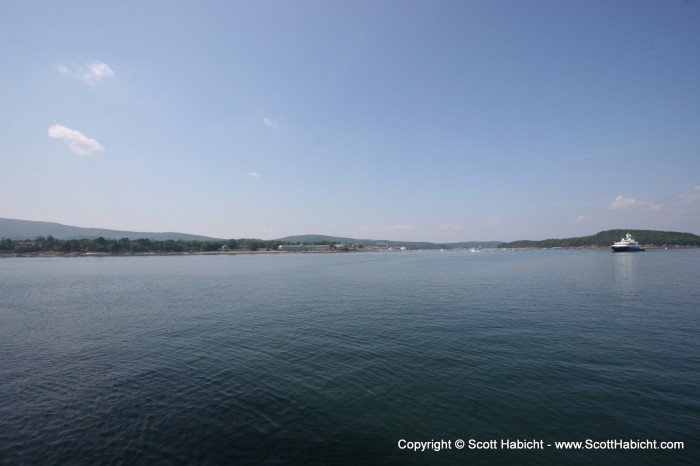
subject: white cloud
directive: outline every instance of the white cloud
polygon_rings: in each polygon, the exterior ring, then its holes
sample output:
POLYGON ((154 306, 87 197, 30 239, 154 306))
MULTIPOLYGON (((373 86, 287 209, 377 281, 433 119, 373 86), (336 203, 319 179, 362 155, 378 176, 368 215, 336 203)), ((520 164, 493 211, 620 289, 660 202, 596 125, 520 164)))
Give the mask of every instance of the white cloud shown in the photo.
POLYGON ((609 208, 613 210, 618 209, 622 209, 634 207, 638 206, 638 201, 632 198, 626 198, 622 195, 618 195, 611 204, 609 208))
POLYGON ((691 192, 687 193, 682 193, 680 196, 683 201, 689 202, 693 202, 700 201, 700 185, 699 185, 694 187, 694 188, 691 192))
POLYGON ((442 224, 438 226, 439 230, 443 231, 447 231, 460 229, 461 228, 457 225, 446 223, 447 224, 442 224))
POLYGON ((634 208, 638 208, 643 210, 652 211, 659 211, 664 210, 664 203, 657 203, 641 200, 637 200, 633 198, 627 198, 621 195, 618 195, 609 206, 609 209, 613 210, 634 208))
POLYGON ((642 202, 642 208, 645 210, 653 211, 658 212, 664 210, 665 206, 663 203, 654 203, 643 201, 642 202))
POLYGON ((256 179, 260 178, 260 173, 256 171, 253 171, 249 173, 248 172, 247 177, 251 178, 256 179))
POLYGON ((278 122, 273 120, 269 118, 264 116, 263 119, 263 123, 267 126, 271 127, 272 128, 278 128, 279 124, 278 122))
POLYGON ((100 152, 105 150, 103 146, 97 141, 84 135, 79 131, 71 129, 57 124, 49 127, 48 132, 49 137, 61 139, 67 142, 71 150, 75 153, 82 156, 91 154, 95 152, 100 152))
POLYGON ((75 66, 71 68, 65 65, 58 65, 57 67, 58 71, 67 76, 75 78, 92 85, 96 85, 102 78, 115 76, 114 71, 105 63, 98 61, 94 61, 85 67, 75 66))
POLYGON ((409 225, 394 225, 396 226, 392 226, 388 227, 388 230, 393 231, 401 231, 399 232, 411 231, 412 229, 413 228, 409 225))
POLYGON ((583 215, 580 215, 574 218, 574 222, 578 224, 589 222, 591 221, 591 218, 588 217, 583 215))
POLYGON ((487 220, 486 219, 486 224, 492 226, 498 225, 499 221, 497 218, 492 218, 487 220))

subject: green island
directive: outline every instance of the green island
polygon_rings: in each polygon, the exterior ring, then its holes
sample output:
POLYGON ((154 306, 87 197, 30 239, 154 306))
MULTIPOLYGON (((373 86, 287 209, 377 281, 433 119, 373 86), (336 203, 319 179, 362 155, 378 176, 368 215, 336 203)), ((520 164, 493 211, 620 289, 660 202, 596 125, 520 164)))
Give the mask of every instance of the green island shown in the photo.
POLYGON ((560 239, 548 239, 536 241, 528 240, 522 240, 502 243, 497 247, 506 249, 521 248, 598 248, 608 247, 616 241, 625 236, 628 232, 633 233, 635 240, 647 247, 700 247, 700 236, 694 234, 677 232, 651 230, 625 229, 613 229, 600 232, 593 235, 560 239))

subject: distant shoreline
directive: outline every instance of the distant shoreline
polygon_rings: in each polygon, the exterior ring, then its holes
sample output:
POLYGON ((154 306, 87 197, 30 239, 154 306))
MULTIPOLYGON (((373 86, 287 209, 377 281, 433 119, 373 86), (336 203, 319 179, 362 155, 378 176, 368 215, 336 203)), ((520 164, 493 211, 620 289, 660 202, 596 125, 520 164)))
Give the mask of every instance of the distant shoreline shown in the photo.
POLYGON ((213 255, 239 255, 262 254, 305 254, 309 253, 314 254, 344 252, 346 251, 278 251, 274 250, 270 251, 243 251, 204 251, 182 252, 153 252, 131 253, 110 253, 100 252, 88 253, 28 252, 18 252, 6 253, 0 252, 0 258, 5 257, 101 257, 139 257, 162 256, 190 256, 213 255))
POLYGON ((238 251, 202 251, 180 252, 151 252, 129 253, 115 253, 99 252, 77 253, 43 252, 0 252, 0 258, 15 257, 41 257, 45 258, 56 257, 133 257, 178 256, 195 256, 218 255, 228 255, 279 254, 330 254, 354 252, 372 252, 370 251, 334 251, 330 250, 322 251, 290 251, 268 250, 251 251, 247 250, 242 250, 238 251))
MULTIPOLYGON (((470 252, 466 249, 429 249, 406 251, 396 251, 370 250, 343 251, 339 250, 305 251, 260 250, 256 251, 245 250, 233 251, 203 251, 181 252, 153 252, 131 253, 108 253, 104 252, 74 253, 44 252, 0 252, 0 258, 33 258, 74 257, 78 258, 87 257, 152 257, 187 256, 254 255, 301 254, 337 254, 360 253, 385 253, 398 254, 409 252, 427 251, 432 252, 470 252)), ((551 251, 555 250, 586 251, 610 251, 609 247, 582 246, 584 247, 554 247, 488 248, 481 251, 502 251, 506 252, 521 251, 551 251)), ((689 246, 676 245, 672 246, 645 246, 645 250, 666 250, 689 249, 698 249, 698 246, 689 246)))

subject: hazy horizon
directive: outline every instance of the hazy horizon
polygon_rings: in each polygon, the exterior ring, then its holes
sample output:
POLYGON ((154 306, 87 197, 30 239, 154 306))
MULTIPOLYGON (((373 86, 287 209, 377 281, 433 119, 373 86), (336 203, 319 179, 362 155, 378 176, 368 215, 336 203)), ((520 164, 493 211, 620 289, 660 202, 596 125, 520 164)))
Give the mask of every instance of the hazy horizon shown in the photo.
POLYGON ((0 217, 53 222, 74 226, 143 232, 169 231, 223 238, 277 238, 304 234, 430 242, 495 241, 575 237, 628 225, 650 230, 700 233, 700 64, 698 60, 700 3, 677 1, 562 2, 472 1, 405 2, 395 1, 321 2, 199 2, 173 1, 101 3, 67 0, 59 8, 28 2, 0 2, 0 98, 6 111, 0 114, 0 217))
MULTIPOLYGON (((355 240, 380 241, 414 242, 418 243, 421 242, 437 244, 472 243, 481 243, 521 241, 539 241, 551 239, 567 239, 564 237, 557 237, 550 236, 539 238, 519 238, 515 240, 504 241, 497 238, 467 238, 455 241, 450 241, 436 242, 418 239, 416 240, 398 240, 394 238, 386 237, 350 237, 335 235, 328 235, 322 232, 312 232, 287 235, 280 237, 271 237, 267 238, 253 237, 244 237, 232 238, 219 237, 205 234, 201 236, 219 240, 238 239, 248 238, 249 239, 258 239, 268 241, 297 237, 314 236, 318 236, 336 238, 347 238, 355 240)), ((144 231, 140 231, 120 229, 107 229, 97 226, 66 225, 59 223, 63 227, 115 231, 127 233, 162 234, 173 234, 196 235, 186 231, 168 231, 164 230, 144 231)), ((608 230, 625 230, 633 233, 649 229, 643 228, 624 228, 616 226, 603 230, 576 235, 576 237, 589 236, 608 230)), ((20 219, 8 219, 0 217, 0 220, 14 220, 47 223, 57 223, 59 222, 43 222, 34 220, 20 219)), ((694 232, 677 232, 695 234, 694 232)), ((55 236, 55 233, 47 233, 55 236)), ((31 234, 27 238, 32 238, 31 234)), ((58 236, 62 236, 59 232, 58 236)))

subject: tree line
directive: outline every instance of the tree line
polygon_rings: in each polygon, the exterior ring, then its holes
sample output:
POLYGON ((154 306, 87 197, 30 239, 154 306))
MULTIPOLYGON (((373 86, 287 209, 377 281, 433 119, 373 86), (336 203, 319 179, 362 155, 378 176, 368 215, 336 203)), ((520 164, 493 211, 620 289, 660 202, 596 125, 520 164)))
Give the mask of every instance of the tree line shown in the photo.
POLYGON ((233 239, 217 241, 173 240, 155 240, 146 238, 134 239, 125 238, 117 239, 109 239, 104 237, 75 239, 57 239, 50 235, 46 237, 38 237, 32 240, 13 240, 6 238, 0 239, 0 252, 27 253, 55 253, 66 254, 97 253, 120 254, 149 253, 179 253, 210 252, 224 250, 255 251, 276 250, 281 244, 290 244, 275 240, 243 239, 233 239))

